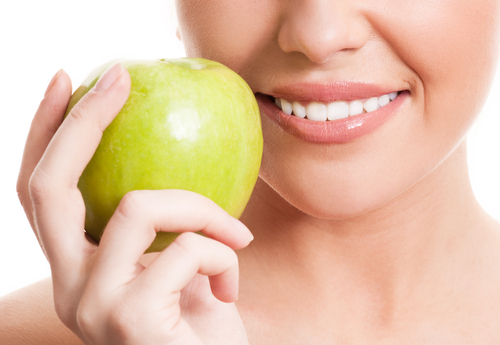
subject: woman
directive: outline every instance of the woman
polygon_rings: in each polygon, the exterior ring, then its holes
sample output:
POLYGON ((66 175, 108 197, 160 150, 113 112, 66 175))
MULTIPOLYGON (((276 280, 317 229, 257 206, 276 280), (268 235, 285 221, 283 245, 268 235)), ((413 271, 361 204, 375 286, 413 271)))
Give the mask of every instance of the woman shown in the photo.
POLYGON ((252 197, 239 223, 200 195, 181 191, 134 192, 124 198, 98 248, 83 237, 83 204, 75 183, 99 142, 100 134, 118 112, 128 96, 130 80, 122 65, 114 65, 61 126, 61 119, 71 92, 69 77, 62 71, 54 77, 35 117, 28 141, 19 180, 21 201, 52 267, 55 309, 70 333, 58 320, 52 308, 34 316, 51 294, 51 282, 44 282, 4 303, 29 309, 18 316, 30 320, 31 329, 8 334, 13 343, 33 343, 142 344, 424 344, 499 344, 500 280, 500 225, 486 214, 475 201, 468 179, 464 138, 487 95, 498 56, 500 5, 499 0, 398 2, 382 1, 210 1, 178 0, 179 35, 189 55, 220 61, 241 75, 256 94, 261 111, 264 140, 264 152, 260 176, 252 197), (158 256, 140 257, 154 237, 154 230, 184 232, 175 242, 158 256), (191 233, 204 230, 209 239, 191 233))

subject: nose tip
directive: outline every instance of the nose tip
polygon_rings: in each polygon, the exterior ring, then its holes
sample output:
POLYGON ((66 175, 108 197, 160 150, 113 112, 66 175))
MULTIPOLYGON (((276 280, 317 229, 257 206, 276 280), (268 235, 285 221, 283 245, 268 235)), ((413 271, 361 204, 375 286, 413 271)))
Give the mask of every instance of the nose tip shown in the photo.
POLYGON ((301 2, 302 6, 290 6, 291 10, 285 14, 278 36, 278 43, 282 51, 286 53, 299 52, 306 56, 311 61, 318 64, 324 63, 338 52, 356 51, 365 45, 369 36, 369 28, 363 21, 360 16, 355 15, 351 9, 346 8, 342 9, 335 5, 337 2, 317 0, 317 1, 301 2))

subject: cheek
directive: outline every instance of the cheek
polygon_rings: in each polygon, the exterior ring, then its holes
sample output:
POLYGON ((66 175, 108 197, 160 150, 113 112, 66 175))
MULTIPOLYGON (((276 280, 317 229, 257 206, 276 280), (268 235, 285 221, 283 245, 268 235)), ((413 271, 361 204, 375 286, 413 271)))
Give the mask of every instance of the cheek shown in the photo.
POLYGON ((495 0, 479 0, 475 1, 463 0, 423 0, 419 1, 399 2, 383 7, 390 10, 367 14, 380 36, 392 46, 403 63, 413 69, 419 81, 415 96, 421 97, 424 105, 424 120, 433 128, 441 128, 446 125, 455 135, 465 131, 471 126, 486 98, 494 76, 493 72, 498 55, 500 2, 495 0))
POLYGON ((188 57, 202 57, 222 63, 241 74, 252 64, 259 52, 263 51, 275 35, 275 27, 268 24, 273 22, 273 17, 277 11, 272 8, 277 6, 276 1, 269 1, 265 0, 253 1, 218 0, 177 0, 176 6, 179 23, 179 31, 188 57))

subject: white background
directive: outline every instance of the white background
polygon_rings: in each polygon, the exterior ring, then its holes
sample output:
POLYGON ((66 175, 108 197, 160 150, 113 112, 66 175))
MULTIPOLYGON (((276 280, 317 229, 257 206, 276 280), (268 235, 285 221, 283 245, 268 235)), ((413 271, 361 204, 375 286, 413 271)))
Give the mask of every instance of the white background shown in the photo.
MULTIPOLYGON (((184 54, 181 45, 175 37, 175 18, 171 0, 91 0, 81 1, 59 0, 0 1, 0 100, 1 110, 0 141, 1 156, 0 163, 0 296, 50 275, 50 270, 18 202, 15 187, 25 139, 33 116, 51 78, 61 67, 72 77, 74 90, 92 69, 109 60, 120 57, 147 58, 180 57, 184 54)), ((469 134, 469 157, 472 182, 478 200, 489 213, 500 220, 500 73, 497 73, 494 86, 479 121, 469 134)))

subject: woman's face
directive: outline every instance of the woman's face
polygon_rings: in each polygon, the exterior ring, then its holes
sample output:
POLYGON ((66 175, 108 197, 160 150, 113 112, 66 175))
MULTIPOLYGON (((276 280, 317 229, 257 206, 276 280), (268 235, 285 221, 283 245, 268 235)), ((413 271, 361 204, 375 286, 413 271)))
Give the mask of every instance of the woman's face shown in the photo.
MULTIPOLYGON (((313 216, 332 219, 352 217, 377 208, 413 186, 439 165, 460 143, 476 117, 487 95, 493 75, 498 50, 500 2, 496 0, 424 0, 414 1, 366 0, 287 0, 238 1, 234 0, 176 0, 179 32, 188 56, 208 58, 223 63, 241 75, 258 96, 264 136, 264 152, 260 177, 294 206, 313 216), (346 107, 339 101, 364 100, 400 91, 396 99, 381 109, 355 117, 333 121, 316 121, 283 114, 267 95, 297 103, 293 110, 300 114, 299 104, 306 108, 307 117, 323 116, 320 110, 346 107)), ((332 116, 340 116, 344 110, 331 111, 332 116)), ((356 102, 351 110, 355 115, 356 109, 356 102)))

